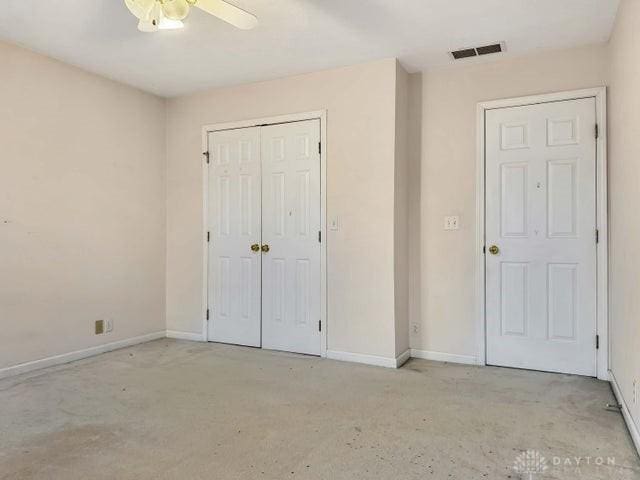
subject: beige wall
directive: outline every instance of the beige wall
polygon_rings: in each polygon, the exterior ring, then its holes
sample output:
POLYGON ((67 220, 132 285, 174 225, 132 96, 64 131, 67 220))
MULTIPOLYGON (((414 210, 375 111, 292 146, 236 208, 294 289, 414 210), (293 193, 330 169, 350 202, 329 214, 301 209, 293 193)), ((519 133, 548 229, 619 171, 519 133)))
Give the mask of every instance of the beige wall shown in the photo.
POLYGON ((597 86, 605 84, 605 48, 601 46, 542 53, 483 64, 430 71, 411 78, 413 98, 421 103, 420 132, 415 132, 411 143, 421 145, 421 161, 412 165, 412 175, 419 175, 420 185, 413 185, 412 202, 419 201, 419 209, 413 209, 410 224, 412 229, 419 225, 419 236, 412 230, 410 250, 418 268, 412 270, 411 321, 420 331, 411 335, 411 347, 415 349, 476 357, 477 351, 474 281, 475 257, 476 105, 480 101, 597 86), (444 215, 460 215, 461 229, 456 231, 443 231, 444 215))
POLYGON ((0 43, 0 237, 0 368, 157 331, 164 330, 165 189, 164 100, 121 85, 11 45, 0 43), (92 331, 94 320, 108 318, 114 320, 114 332, 96 337, 92 331))
POLYGON ((394 199, 395 107, 396 60, 388 59, 366 64, 228 88, 218 89, 170 100, 168 104, 167 144, 168 150, 167 235, 167 329, 201 334, 202 318, 203 251, 201 126, 208 124, 327 109, 327 217, 338 216, 340 231, 327 231, 328 265, 328 349, 337 351, 390 357, 395 357, 394 314, 394 199))
POLYGON ((408 226, 409 204, 409 90, 409 75, 399 62, 396 62, 396 84, 395 93, 396 97, 395 116, 395 174, 394 197, 394 250, 395 260, 394 265, 395 275, 394 279, 395 311, 395 353, 397 357, 409 349, 409 253, 409 230, 408 226))
POLYGON ((608 143, 609 149, 609 223, 610 279, 609 316, 610 326, 611 362, 610 366, 638 428, 640 428, 640 403, 632 403, 634 379, 640 380, 640 296, 638 292, 639 285, 640 257, 638 253, 640 244, 640 210, 637 206, 640 202, 640 2, 633 0, 624 0, 620 5, 615 26, 608 50, 610 64, 609 77, 608 143))
MULTIPOLYGON (((165 101, 12 46, 0 45, 4 76, 0 99, 0 138, 7 175, 1 177, 3 194, 0 248, 17 254, 2 257, 0 306, 9 326, 0 343, 0 367, 164 329, 166 278, 166 329, 201 334, 203 252, 201 126, 207 124, 324 109, 328 114, 327 218, 339 217, 340 231, 327 231, 329 350, 394 357, 410 346, 415 349, 474 357, 477 352, 474 309, 476 104, 484 100, 604 85, 606 77, 606 47, 587 47, 408 75, 395 59, 199 93, 165 101), (114 333, 96 338, 90 330, 93 319, 113 318, 116 327, 114 333), (444 215, 461 215, 461 230, 448 232, 442 229, 444 215), (409 336, 410 324, 419 330, 409 336)), ((631 14, 618 24, 612 47, 612 124, 620 117, 638 117, 625 98, 637 68, 619 38, 631 37, 631 14)), ((627 123, 613 139, 612 156, 632 156, 633 123, 627 123)), ((612 257, 612 283, 627 285, 625 248, 631 244, 621 244, 612 257)), ((633 190, 629 163, 613 164, 612 178, 624 192, 633 190)), ((621 318, 634 308, 632 297, 616 304, 612 296, 612 312, 621 318)), ((613 359, 624 378, 632 374, 627 362, 619 357, 613 359)), ((612 236, 622 221, 630 222, 621 212, 612 212, 612 236)), ((624 342, 631 338, 625 322, 614 326, 624 342)), ((612 205, 626 201, 622 193, 612 192, 612 205)))

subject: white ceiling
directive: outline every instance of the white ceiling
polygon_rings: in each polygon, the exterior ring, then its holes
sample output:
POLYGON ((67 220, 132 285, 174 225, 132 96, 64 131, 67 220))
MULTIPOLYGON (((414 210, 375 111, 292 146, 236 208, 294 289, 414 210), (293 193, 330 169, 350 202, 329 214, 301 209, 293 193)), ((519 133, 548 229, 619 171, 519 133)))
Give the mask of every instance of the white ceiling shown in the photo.
POLYGON ((129 13, 122 0, 2 0, 0 12, 0 38, 26 47, 83 68, 163 96, 175 96, 211 87, 256 81, 396 56, 410 72, 453 63, 446 52, 457 48, 506 41, 509 56, 541 49, 560 48, 606 42, 610 34, 619 0, 228 0, 235 5, 256 14, 260 25, 252 31, 241 31, 197 9, 193 9, 183 30, 145 34, 137 31, 135 18, 129 13))

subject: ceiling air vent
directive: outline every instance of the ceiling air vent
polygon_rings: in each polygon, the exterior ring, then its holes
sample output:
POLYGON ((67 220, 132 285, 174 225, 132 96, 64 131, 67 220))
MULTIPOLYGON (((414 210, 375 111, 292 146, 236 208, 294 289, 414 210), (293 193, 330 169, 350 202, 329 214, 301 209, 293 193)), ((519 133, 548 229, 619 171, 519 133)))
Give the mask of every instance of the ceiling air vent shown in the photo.
POLYGON ((459 59, 477 56, 477 51, 473 48, 469 48, 471 49, 464 49, 451 52, 452 55, 454 59, 458 60, 459 59))
POLYGON ((476 47, 457 50, 451 52, 453 59, 458 60, 466 58, 484 55, 503 52, 504 50, 504 45, 505 44, 501 43, 494 44, 476 47))

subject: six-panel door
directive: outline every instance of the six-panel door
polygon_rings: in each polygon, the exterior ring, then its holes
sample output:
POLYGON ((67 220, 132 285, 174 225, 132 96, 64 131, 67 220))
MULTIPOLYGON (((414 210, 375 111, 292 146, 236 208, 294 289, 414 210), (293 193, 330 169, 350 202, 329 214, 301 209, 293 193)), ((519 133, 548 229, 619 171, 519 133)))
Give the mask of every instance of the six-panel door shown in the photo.
POLYGON ((261 133, 263 180, 262 215, 262 231, 263 245, 268 245, 270 251, 263 253, 262 280, 262 339, 264 348, 320 355, 320 333, 319 329, 320 313, 320 159, 319 144, 320 127, 319 120, 310 120, 262 127, 261 133))
POLYGON ((251 250, 251 245, 259 245, 261 241, 261 173, 259 127, 214 132, 209 134, 209 226, 210 230, 208 296, 210 313, 208 338, 212 341, 259 347, 261 343, 261 294, 260 287, 261 265, 260 253, 251 250))
POLYGON ((491 110, 486 112, 486 290, 487 364, 594 376, 596 372, 596 182, 595 98, 582 99, 491 110))

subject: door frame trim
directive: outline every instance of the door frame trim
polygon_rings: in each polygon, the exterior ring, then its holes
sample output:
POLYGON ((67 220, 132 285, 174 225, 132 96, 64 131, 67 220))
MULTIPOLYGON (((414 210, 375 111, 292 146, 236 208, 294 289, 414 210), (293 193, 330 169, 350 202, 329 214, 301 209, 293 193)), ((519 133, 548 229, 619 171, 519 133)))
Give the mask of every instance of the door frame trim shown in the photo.
POLYGON ((596 247, 597 267, 597 286, 596 333, 599 337, 599 348, 596 352, 596 371, 598 379, 609 381, 609 355, 610 349, 608 332, 609 328, 608 315, 608 222, 607 171, 607 141, 606 86, 592 88, 480 102, 477 106, 476 125, 476 253, 475 296, 477 343, 477 360, 479 365, 486 365, 486 319, 485 300, 486 296, 485 257, 483 250, 485 242, 485 115, 487 110, 586 98, 595 98, 596 108, 596 120, 599 131, 596 147, 596 227, 599 232, 599 241, 596 247))
MULTIPOLYGON (((327 353, 328 322, 327 313, 327 249, 326 216, 327 184, 326 180, 327 162, 327 110, 312 111, 220 123, 210 124, 202 126, 202 152, 208 152, 208 134, 217 131, 254 127, 302 121, 311 120, 320 120, 320 138, 321 146, 320 159, 321 163, 320 176, 320 203, 321 207, 320 218, 321 240, 320 244, 321 252, 321 310, 320 314, 322 323, 320 357, 326 357, 327 353)), ((203 215, 202 219, 203 233, 203 253, 202 316, 202 335, 203 341, 208 341, 208 322, 206 318, 206 313, 208 306, 208 244, 207 240, 209 191, 208 179, 209 175, 209 164, 203 160, 202 178, 203 182, 203 215)))

